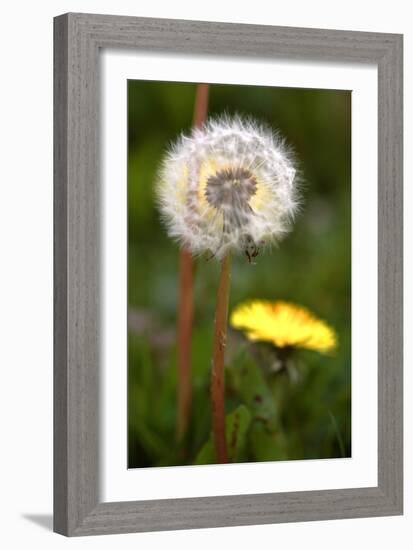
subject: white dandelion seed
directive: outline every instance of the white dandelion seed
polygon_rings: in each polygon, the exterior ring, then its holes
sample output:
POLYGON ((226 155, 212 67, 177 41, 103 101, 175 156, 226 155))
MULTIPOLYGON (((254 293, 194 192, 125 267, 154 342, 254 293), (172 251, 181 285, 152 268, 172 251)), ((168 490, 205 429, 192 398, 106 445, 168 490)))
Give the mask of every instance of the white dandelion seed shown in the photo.
POLYGON ((289 229, 298 204, 297 194, 296 169, 292 155, 280 137, 267 128, 250 119, 244 119, 237 116, 232 118, 226 117, 209 120, 202 128, 194 128, 188 136, 184 135, 172 146, 163 163, 158 182, 157 191, 160 209, 168 229, 168 234, 195 255, 209 251, 220 260, 230 251, 241 251, 247 254, 249 260, 257 255, 261 246, 279 241, 289 229))

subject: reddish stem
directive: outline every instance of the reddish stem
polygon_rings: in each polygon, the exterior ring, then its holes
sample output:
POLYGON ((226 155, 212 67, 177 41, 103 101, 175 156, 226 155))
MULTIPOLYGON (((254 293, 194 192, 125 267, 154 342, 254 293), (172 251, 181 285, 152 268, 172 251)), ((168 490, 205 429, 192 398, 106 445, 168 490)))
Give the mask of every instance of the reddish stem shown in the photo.
POLYGON ((209 91, 209 84, 198 84, 197 87, 195 104, 193 120, 193 125, 196 127, 202 126, 205 122, 207 118, 208 109, 209 91))
MULTIPOLYGON (((192 406, 192 379, 191 350, 194 310, 193 288, 194 284, 194 263, 191 253, 182 248, 180 255, 180 289, 178 323, 178 403, 177 436, 180 441, 185 435, 188 427, 192 406)), ((193 119, 193 125, 196 127, 201 126, 205 121, 207 117, 208 106, 209 84, 198 84, 196 94, 193 119)))
POLYGON ((180 254, 180 296, 178 326, 178 418, 177 432, 178 439, 182 439, 186 432, 188 425, 191 412, 192 396, 191 350, 192 333, 194 312, 193 293, 194 271, 194 261, 189 251, 182 250, 180 254))

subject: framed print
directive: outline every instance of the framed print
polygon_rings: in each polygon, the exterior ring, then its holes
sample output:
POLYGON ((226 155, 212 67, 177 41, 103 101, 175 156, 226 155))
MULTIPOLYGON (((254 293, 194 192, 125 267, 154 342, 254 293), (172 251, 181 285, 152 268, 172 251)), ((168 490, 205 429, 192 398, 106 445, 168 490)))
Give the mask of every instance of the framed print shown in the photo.
POLYGON ((70 536, 390 515, 402 514, 402 39, 400 35, 79 14, 67 14, 55 18, 55 160, 54 531, 70 536))

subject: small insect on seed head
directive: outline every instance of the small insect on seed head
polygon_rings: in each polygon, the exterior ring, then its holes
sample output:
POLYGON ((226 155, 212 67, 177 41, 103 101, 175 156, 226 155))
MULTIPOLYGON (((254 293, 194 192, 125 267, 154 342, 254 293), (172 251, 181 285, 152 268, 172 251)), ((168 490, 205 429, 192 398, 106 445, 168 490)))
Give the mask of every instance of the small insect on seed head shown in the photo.
POLYGON ((237 116, 209 120, 202 128, 194 128, 188 136, 184 135, 174 144, 164 159, 157 186, 157 193, 161 212, 168 228, 168 233, 194 254, 209 252, 220 260, 228 251, 242 251, 250 261, 255 258, 263 245, 279 241, 288 230, 297 207, 296 169, 291 153, 280 138, 269 129, 260 125, 254 121, 237 116))

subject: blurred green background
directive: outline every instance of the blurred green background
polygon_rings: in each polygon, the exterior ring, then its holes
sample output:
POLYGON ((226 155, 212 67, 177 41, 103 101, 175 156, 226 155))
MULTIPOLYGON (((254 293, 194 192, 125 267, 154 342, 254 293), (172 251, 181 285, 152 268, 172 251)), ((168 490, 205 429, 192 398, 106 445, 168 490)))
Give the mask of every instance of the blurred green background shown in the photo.
MULTIPOLYGON (((261 253, 252 266, 243 255, 234 259, 229 311, 240 302, 253 298, 290 301, 305 306, 334 327, 338 334, 340 348, 332 357, 302 350, 295 353, 295 368, 271 372, 271 356, 266 349, 252 351, 239 335, 229 331, 226 408, 229 415, 237 409, 242 418, 242 438, 233 461, 252 461, 351 457, 351 92, 341 91, 222 85, 211 85, 210 90, 209 114, 232 113, 250 115, 278 129, 295 150, 303 178, 303 206, 291 233, 271 253, 261 253), (251 398, 251 387, 258 388, 262 398, 259 404, 251 398)), ((196 88, 196 84, 132 81, 128 82, 128 468, 214 462, 209 448, 210 424, 209 382, 215 298, 219 272, 219 262, 197 259, 193 359, 194 404, 189 432, 182 445, 176 443, 176 324, 178 293, 178 247, 168 238, 159 218, 154 199, 154 183, 161 159, 169 143, 191 127, 196 88)))

